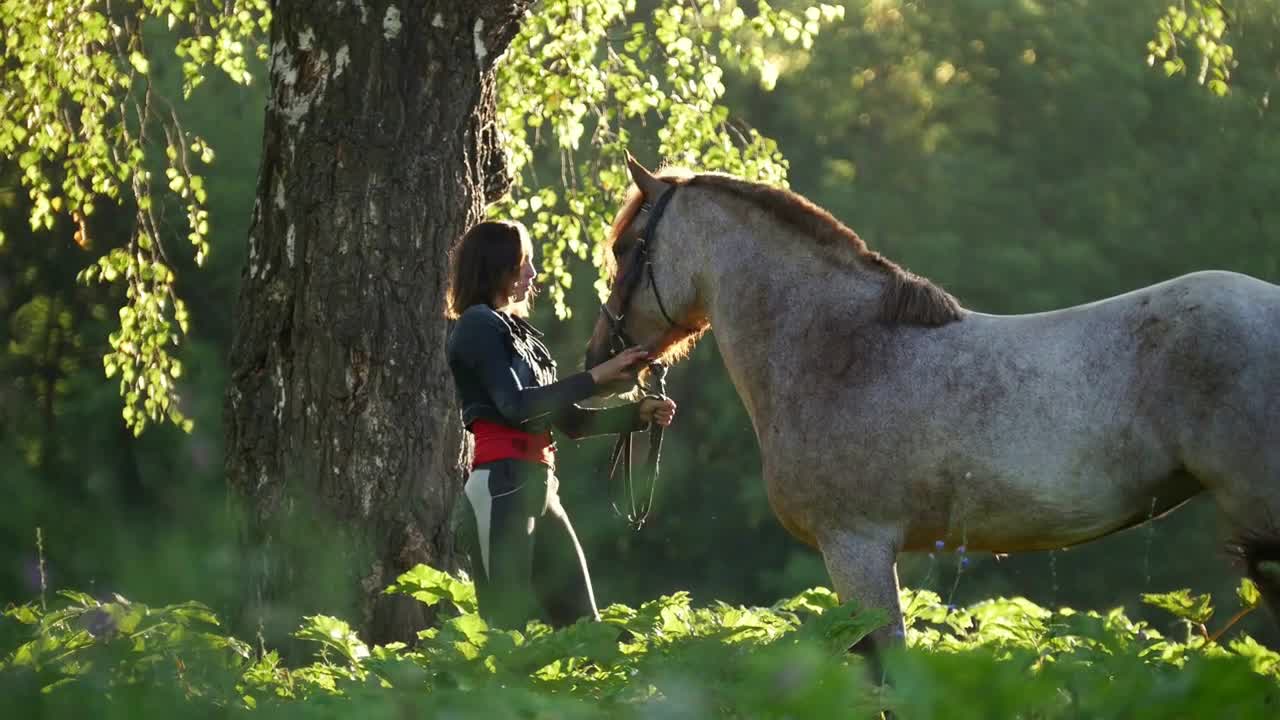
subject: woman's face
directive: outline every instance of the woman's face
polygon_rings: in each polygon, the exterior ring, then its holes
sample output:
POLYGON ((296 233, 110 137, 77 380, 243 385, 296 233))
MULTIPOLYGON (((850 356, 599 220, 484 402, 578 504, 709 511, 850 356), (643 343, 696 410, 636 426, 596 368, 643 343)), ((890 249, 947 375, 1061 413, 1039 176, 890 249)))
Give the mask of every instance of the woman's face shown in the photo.
POLYGON ((523 242, 522 255, 522 261, 509 293, 509 300, 513 303, 522 303, 528 298, 538 271, 532 262, 532 249, 531 244, 527 239, 523 242))

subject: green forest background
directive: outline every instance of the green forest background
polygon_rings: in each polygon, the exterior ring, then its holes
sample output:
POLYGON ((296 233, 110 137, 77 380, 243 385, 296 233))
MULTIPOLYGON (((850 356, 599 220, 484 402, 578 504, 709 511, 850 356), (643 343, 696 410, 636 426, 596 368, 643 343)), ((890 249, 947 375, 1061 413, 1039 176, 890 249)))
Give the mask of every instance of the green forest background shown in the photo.
MULTIPOLYGON (((1172 78, 1146 64, 1146 44, 1167 1, 1077 0, 1062 2, 955 0, 945 3, 851 2, 842 21, 827 29, 802 67, 789 68, 773 91, 732 75, 725 78, 738 121, 774 138, 790 163, 790 186, 839 217, 884 255, 946 287, 970 309, 998 313, 1033 312, 1094 300, 1198 269, 1229 269, 1280 282, 1280 125, 1268 104, 1280 63, 1280 10, 1272 0, 1244 0, 1236 4, 1235 68, 1230 94, 1218 98, 1196 82, 1196 70, 1172 78)), ((24 602, 40 594, 41 562, 49 588, 73 587, 102 596, 114 591, 153 605, 199 598, 221 611, 238 592, 237 544, 222 468, 222 405, 235 296, 244 259, 261 143, 265 89, 261 82, 246 89, 214 76, 187 102, 188 122, 219 151, 206 180, 214 226, 206 268, 173 257, 194 330, 184 349, 183 412, 197 422, 192 433, 157 425, 136 440, 123 424, 115 383, 104 380, 101 357, 118 300, 107 287, 77 285, 74 275, 116 238, 125 238, 133 214, 119 210, 117 234, 105 207, 89 253, 77 246, 66 218, 51 232, 31 237, 17 165, 0 165, 0 220, 9 240, 0 250, 0 457, 6 500, 0 504, 0 602, 24 602)), ((819 555, 785 534, 768 509, 751 425, 719 360, 713 335, 669 375, 680 416, 667 438, 656 509, 638 533, 613 513, 603 471, 609 440, 561 441, 561 492, 589 555, 600 603, 631 603, 684 588, 698 601, 761 604, 828 582, 819 555)), ((1209 500, 1199 498, 1168 518, 1074 549, 1003 557, 971 554, 964 568, 953 553, 903 556, 902 584, 935 591, 958 605, 995 595, 1024 595, 1040 604, 1102 609, 1124 604, 1135 618, 1147 616, 1138 594, 1185 587, 1229 597, 1238 578, 1209 500)), ((563 322, 542 302, 533 321, 547 333, 562 368, 579 366, 594 317, 593 267, 580 262, 568 301, 576 313, 563 322)), ((1263 641, 1280 635, 1257 613, 1239 626, 1263 641)), ((657 164, 651 127, 632 151, 649 165, 657 164)), ((155 65, 152 74, 178 88, 180 69, 155 65)), ((557 178, 553 159, 537 175, 557 178)))

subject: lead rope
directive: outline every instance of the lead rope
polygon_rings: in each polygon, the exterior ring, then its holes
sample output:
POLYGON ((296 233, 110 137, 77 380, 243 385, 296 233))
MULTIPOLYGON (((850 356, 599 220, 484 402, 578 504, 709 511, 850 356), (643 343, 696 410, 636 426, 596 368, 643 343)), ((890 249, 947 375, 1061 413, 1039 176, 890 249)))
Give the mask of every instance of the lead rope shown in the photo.
MULTIPOLYGON (((647 476, 648 496, 643 505, 637 505, 636 486, 632 471, 633 440, 631 432, 620 432, 608 462, 611 503, 616 514, 625 518, 635 531, 641 530, 647 520, 653 507, 659 471, 661 447, 665 427, 652 422, 649 431, 649 445, 642 472, 647 476), (622 466, 621 478, 629 501, 629 512, 624 513, 618 506, 613 486, 620 462, 622 466)), ((650 377, 654 382, 649 390, 656 390, 659 397, 665 397, 666 388, 665 381, 667 365, 652 362, 649 366, 650 377)))

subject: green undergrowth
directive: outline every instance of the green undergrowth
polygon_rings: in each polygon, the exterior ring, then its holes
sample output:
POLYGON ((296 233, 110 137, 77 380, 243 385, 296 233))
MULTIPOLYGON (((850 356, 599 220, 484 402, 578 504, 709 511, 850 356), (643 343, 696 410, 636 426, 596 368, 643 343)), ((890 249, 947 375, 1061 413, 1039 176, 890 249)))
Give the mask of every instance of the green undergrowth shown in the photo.
MULTIPOLYGON (((886 684, 873 682, 870 665, 845 649, 884 623, 884 614, 838 603, 832 591, 817 587, 768 607, 694 606, 686 592, 665 596, 633 608, 616 604, 604 610, 602 623, 585 622, 556 631, 534 622, 520 632, 489 628, 475 613, 474 589, 465 580, 420 565, 388 589, 440 607, 447 620, 421 634, 417 645, 367 646, 341 618, 308 616, 296 635, 316 648, 309 664, 288 667, 273 650, 263 653, 222 631, 212 611, 197 602, 153 608, 116 596, 106 601, 64 590, 47 610, 35 603, 8 608, 0 632, 0 694, 12 718, 254 718, 629 718, 800 718, 867 717, 889 708, 900 718, 1267 718, 1280 716, 1280 656, 1243 635, 1224 641, 1207 629, 1214 611, 1209 598, 1181 591, 1143 598, 1179 618, 1174 638, 1118 610, 1105 613, 1046 609, 1021 598, 995 598, 964 608, 949 607, 934 592, 903 590, 907 645, 882 656, 886 684)), ((1246 582, 1239 591, 1241 610, 1227 625, 1258 604, 1257 591, 1246 582)))

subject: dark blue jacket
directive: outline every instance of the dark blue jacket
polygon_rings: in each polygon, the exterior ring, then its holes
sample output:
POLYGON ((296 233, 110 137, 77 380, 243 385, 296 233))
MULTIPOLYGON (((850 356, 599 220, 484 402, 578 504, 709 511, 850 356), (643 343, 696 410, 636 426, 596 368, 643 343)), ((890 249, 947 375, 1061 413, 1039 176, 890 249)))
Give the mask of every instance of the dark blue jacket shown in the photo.
POLYGON ((600 410, 581 408, 575 404, 595 393, 595 383, 588 372, 579 372, 557 382, 556 365, 537 330, 524 319, 497 311, 486 305, 472 305, 459 317, 448 338, 447 352, 465 427, 478 419, 489 420, 530 433, 546 432, 553 426, 572 438, 645 429, 646 425, 639 420, 638 403, 600 410))

